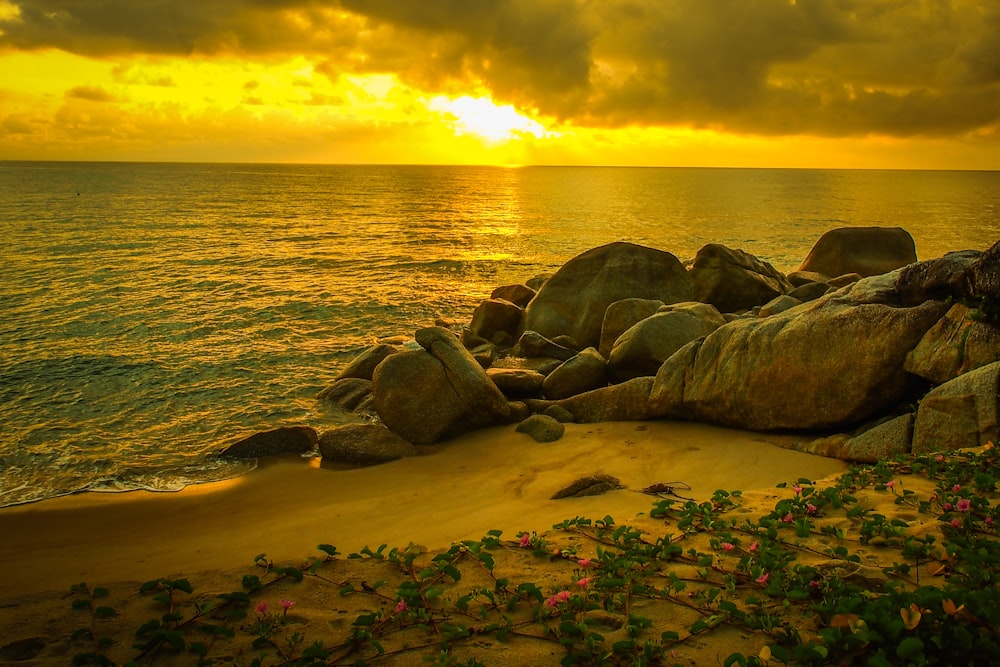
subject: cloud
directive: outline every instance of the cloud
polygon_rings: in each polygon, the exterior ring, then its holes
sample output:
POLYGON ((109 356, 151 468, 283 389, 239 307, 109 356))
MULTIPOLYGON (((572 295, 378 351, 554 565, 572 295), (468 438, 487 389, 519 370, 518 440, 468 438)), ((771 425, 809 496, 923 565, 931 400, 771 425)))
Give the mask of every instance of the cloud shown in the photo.
POLYGON ((111 0, 10 0, 0 19, 0 49, 59 49, 92 57, 155 55, 210 57, 225 55, 263 61, 301 55, 332 80, 350 74, 390 74, 430 95, 490 94, 497 102, 515 104, 519 110, 585 127, 684 126, 760 135, 891 136, 996 136, 1000 129, 1000 5, 972 0, 552 0, 338 0, 202 0, 198 2, 111 0))
POLYGON ((65 92, 65 97, 97 102, 113 102, 116 100, 115 96, 99 87, 93 86, 76 86, 65 92))

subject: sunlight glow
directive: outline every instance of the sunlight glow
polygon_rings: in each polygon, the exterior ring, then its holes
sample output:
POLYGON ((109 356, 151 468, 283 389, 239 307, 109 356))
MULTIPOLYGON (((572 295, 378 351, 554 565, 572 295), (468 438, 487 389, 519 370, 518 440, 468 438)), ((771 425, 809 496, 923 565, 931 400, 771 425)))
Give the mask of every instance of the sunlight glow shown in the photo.
POLYGON ((442 95, 429 100, 428 109, 451 117, 456 134, 473 134, 478 135, 489 141, 496 142, 508 141, 530 135, 540 139, 550 135, 541 124, 521 114, 511 105, 497 105, 490 97, 478 97, 462 96, 453 100, 442 95))

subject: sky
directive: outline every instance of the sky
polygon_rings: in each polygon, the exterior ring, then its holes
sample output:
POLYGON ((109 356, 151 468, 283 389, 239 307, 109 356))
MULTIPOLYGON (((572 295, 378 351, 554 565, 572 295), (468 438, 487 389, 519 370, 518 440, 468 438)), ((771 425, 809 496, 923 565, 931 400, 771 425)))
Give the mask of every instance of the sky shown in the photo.
POLYGON ((0 0, 0 159, 435 164, 1000 169, 1000 0, 0 0))

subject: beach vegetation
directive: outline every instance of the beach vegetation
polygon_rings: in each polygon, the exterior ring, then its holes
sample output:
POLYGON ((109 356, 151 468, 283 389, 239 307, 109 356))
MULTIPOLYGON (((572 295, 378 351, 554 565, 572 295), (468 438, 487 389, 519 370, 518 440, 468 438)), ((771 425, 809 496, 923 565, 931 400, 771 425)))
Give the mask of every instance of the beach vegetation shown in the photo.
POLYGON ((1000 558, 997 448, 989 445, 975 450, 914 456, 853 467, 832 481, 791 480, 768 492, 774 501, 770 512, 746 511, 755 499, 738 490, 719 490, 705 501, 660 497, 634 524, 575 516, 542 535, 526 531, 507 539, 497 529, 432 554, 417 546, 364 548, 343 558, 331 544, 319 544, 318 555, 301 564, 279 566, 260 553, 234 593, 197 593, 188 579, 157 579, 141 585, 137 593, 156 611, 142 626, 122 636, 113 590, 80 584, 72 588, 72 607, 85 621, 72 638, 80 647, 73 664, 149 664, 190 655, 190 664, 341 665, 416 664, 479 667, 512 643, 546 646, 561 665, 698 665, 698 645, 712 637, 728 648, 723 665, 935 665, 1000 663, 1000 558))

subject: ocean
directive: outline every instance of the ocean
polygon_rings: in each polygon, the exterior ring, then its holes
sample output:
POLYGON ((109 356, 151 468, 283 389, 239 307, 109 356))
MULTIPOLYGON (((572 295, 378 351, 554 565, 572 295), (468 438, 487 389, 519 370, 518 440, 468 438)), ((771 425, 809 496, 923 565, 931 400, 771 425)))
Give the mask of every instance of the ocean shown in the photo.
POLYGON ((1000 238, 1000 172, 553 167, 503 168, 469 167, 0 162, 0 507, 82 491, 168 490, 243 474, 254 464, 219 460, 211 455, 240 437, 286 425, 309 424, 321 431, 346 420, 314 399, 346 364, 379 337, 406 335, 439 319, 463 321, 496 286, 520 282, 554 269, 589 248, 621 239, 666 250, 685 260, 711 241, 744 250, 787 272, 796 269, 822 232, 841 226, 901 226, 913 234, 921 260, 964 249, 985 249, 1000 238))

